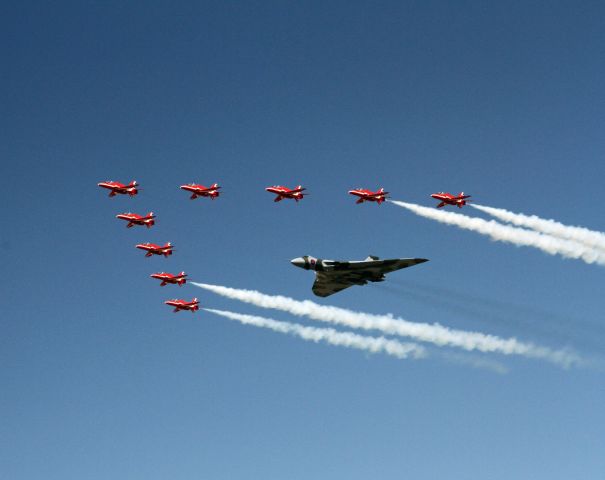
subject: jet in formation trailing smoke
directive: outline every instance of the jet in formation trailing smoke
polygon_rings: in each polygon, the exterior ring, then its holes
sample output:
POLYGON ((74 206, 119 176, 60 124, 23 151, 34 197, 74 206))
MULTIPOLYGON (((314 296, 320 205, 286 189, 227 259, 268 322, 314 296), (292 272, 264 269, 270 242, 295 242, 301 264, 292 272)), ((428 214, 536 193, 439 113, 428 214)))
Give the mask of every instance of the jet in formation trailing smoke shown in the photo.
POLYGON ((194 298, 192 301, 188 302, 182 299, 174 299, 165 301, 164 303, 171 306, 176 307, 172 312, 177 313, 181 310, 188 310, 192 312, 199 310, 199 302, 197 298, 194 298))
POLYGON ((116 181, 106 181, 98 183, 99 187, 105 188, 110 190, 109 197, 113 197, 119 194, 127 194, 131 196, 131 197, 137 195, 139 190, 137 189, 138 183, 134 180, 126 185, 116 181))
POLYGON ((192 183, 190 184, 180 186, 181 189, 188 191, 192 193, 190 199, 195 199, 199 197, 209 197, 213 200, 219 196, 221 192, 217 191, 221 188, 217 183, 212 184, 210 187, 206 187, 203 185, 192 183))
POLYGON ((155 224, 154 218, 156 218, 153 212, 149 212, 146 216, 139 215, 135 213, 127 212, 129 213, 125 213, 116 215, 116 218, 128 221, 127 228, 130 228, 136 225, 146 226, 148 229, 155 224))
POLYGON ((153 255, 163 255, 167 257, 173 254, 173 248, 172 243, 168 242, 163 246, 158 245, 151 243, 147 243, 137 244, 136 248, 146 251, 145 257, 150 257, 153 255))
POLYGON ((440 192, 432 194, 431 193, 431 197, 435 199, 440 201, 436 208, 443 208, 446 204, 449 205, 457 206, 461 209, 467 203, 467 199, 471 197, 470 195, 466 195, 462 192, 456 196, 447 192, 440 192))
POLYGON ((376 202, 380 204, 385 201, 389 192, 385 192, 383 187, 378 190, 379 191, 374 192, 366 189, 359 188, 348 191, 348 193, 355 196, 359 197, 355 204, 360 204, 367 201, 376 202))
POLYGON ((370 256, 362 261, 346 261, 324 260, 309 256, 303 256, 291 260, 292 264, 300 268, 315 271, 316 277, 312 289, 314 294, 321 297, 326 297, 354 285, 364 285, 370 282, 381 282, 385 280, 385 274, 425 262, 429 259, 420 258, 380 259, 375 256, 370 256))
POLYGON ((172 284, 177 284, 181 286, 186 283, 186 278, 187 276, 183 270, 177 275, 165 272, 161 272, 152 274, 149 277, 161 280, 160 286, 164 286, 169 283, 172 284))
POLYGON ((268 187, 264 190, 277 195, 274 200, 274 202, 278 202, 286 198, 293 199, 297 202, 302 199, 308 194, 301 193, 307 189, 303 188, 300 184, 293 189, 289 189, 288 187, 277 185, 279 186, 274 186, 268 187))

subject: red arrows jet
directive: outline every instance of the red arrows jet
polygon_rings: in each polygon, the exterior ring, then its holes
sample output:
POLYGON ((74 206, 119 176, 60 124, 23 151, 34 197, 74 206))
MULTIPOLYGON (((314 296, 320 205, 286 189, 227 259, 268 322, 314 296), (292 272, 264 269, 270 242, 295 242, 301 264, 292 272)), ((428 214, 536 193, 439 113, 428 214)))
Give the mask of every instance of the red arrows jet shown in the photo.
POLYGON ((293 189, 290 189, 284 186, 275 186, 267 187, 265 190, 278 196, 274 200, 274 202, 278 202, 286 198, 295 199, 297 203, 301 199, 303 199, 306 194, 301 193, 307 188, 304 188, 300 185, 299 185, 293 189))
POLYGON ((139 184, 133 180, 127 185, 122 184, 121 182, 111 181, 107 181, 98 183, 98 186, 111 190, 108 197, 113 197, 118 194, 127 194, 132 197, 138 194, 138 189, 136 188, 139 184))
POLYGON ((150 257, 155 254, 156 255, 163 255, 166 257, 173 254, 173 248, 172 243, 168 242, 163 246, 161 246, 151 243, 136 244, 136 248, 143 250, 147 252, 145 256, 150 257))
POLYGON ((442 202, 437 205, 437 208, 443 208, 446 204, 449 205, 457 206, 460 208, 467 203, 466 199, 470 198, 470 195, 464 195, 464 192, 462 192, 456 196, 446 192, 440 192, 432 194, 431 193, 431 197, 442 202))
POLYGON ((163 272, 151 274, 150 277, 162 280, 160 286, 164 286, 169 283, 172 284, 177 284, 181 286, 186 283, 186 278, 187 276, 183 270, 178 275, 174 275, 169 273, 163 272))
POLYGON ((146 216, 142 216, 137 214, 128 212, 129 213, 125 213, 116 215, 116 218, 121 219, 128 221, 127 228, 131 228, 135 225, 147 226, 148 229, 155 224, 154 219, 156 218, 153 212, 149 212, 146 216))
POLYGON ((348 193, 359 197, 356 204, 360 204, 366 201, 371 201, 376 202, 380 204, 386 200, 386 196, 390 192, 385 192, 383 187, 379 189, 376 193, 366 189, 357 188, 349 191, 348 193))
POLYGON ((219 189, 222 188, 216 183, 212 184, 209 188, 202 185, 192 183, 190 184, 180 186, 180 188, 187 191, 192 192, 190 199, 195 199, 199 196, 204 197, 209 197, 213 200, 220 195, 219 189))
POLYGON ((194 298, 190 303, 182 299, 174 299, 165 301, 164 303, 175 307, 173 311, 175 314, 181 310, 188 310, 192 312, 199 310, 199 302, 197 298, 194 298))

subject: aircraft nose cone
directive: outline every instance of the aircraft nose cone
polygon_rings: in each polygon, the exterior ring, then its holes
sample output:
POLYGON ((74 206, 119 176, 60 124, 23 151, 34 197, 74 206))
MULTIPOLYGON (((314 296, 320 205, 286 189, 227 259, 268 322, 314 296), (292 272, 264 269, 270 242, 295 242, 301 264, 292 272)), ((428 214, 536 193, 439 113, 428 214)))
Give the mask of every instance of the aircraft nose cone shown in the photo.
POLYGON ((291 262, 294 266, 296 266, 300 268, 304 268, 305 264, 305 260, 302 257, 299 257, 292 259, 291 262))

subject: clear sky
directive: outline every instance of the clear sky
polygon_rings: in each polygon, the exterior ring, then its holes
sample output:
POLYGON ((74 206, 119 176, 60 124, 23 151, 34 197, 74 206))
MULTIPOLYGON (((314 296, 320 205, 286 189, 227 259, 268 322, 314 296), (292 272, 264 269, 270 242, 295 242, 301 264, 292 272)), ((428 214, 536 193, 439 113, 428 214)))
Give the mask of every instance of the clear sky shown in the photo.
POLYGON ((605 231, 602 200, 605 144, 605 39, 603 2, 136 2, 31 2, 4 4, 0 12, 1 87, 0 144, 1 199, 0 434, 0 479, 144 479, 471 478, 598 479, 605 470, 605 377, 601 368, 562 369, 538 360, 487 355, 510 371, 503 375, 442 358, 457 351, 432 347, 429 360, 403 360, 310 342, 226 320, 206 312, 172 314, 164 299, 199 297, 204 306, 320 326, 313 322, 227 300, 189 285, 159 287, 151 272, 187 270, 192 280, 289 296, 371 313, 391 313, 409 320, 480 331, 598 357, 605 347, 603 268, 505 244, 421 218, 393 205, 356 204, 347 189, 385 187, 394 198, 431 206, 434 191, 469 192, 477 202, 605 231), (290 266, 289 259, 307 254, 324 258, 425 257, 432 261, 391 275, 385 284, 355 287, 323 300, 311 295, 312 274, 290 266), (177 186, 191 181, 223 185, 221 199, 192 201, 177 186), (106 179, 140 182, 143 189, 137 198, 110 197, 95 184, 106 179), (311 193, 304 201, 274 203, 264 186, 301 184, 311 193), (145 258, 135 243, 172 241, 177 247, 172 258, 145 258), (156 227, 126 229, 117 212, 157 213, 156 227))

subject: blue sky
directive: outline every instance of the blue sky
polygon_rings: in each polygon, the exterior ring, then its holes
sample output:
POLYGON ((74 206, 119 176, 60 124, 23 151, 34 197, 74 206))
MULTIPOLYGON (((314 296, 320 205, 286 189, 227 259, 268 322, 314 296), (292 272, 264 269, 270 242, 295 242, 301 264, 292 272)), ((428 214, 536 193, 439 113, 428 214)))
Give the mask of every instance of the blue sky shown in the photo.
POLYGON ((478 202, 604 231, 600 195, 604 174, 603 5, 598 2, 509 2, 505 4, 426 2, 145 2, 29 2, 1 7, 2 56, 0 136, 2 189, 0 362, 1 406, 0 477, 14 479, 137 478, 419 478, 600 478, 605 468, 603 371, 595 368, 564 370, 540 361, 489 355, 510 370, 506 376, 442 360, 436 348, 432 359, 411 361, 318 344, 230 322, 207 313, 174 315, 162 302, 168 298, 198 296, 205 306, 293 321, 288 315, 256 309, 188 286, 160 288, 150 272, 186 270, 194 280, 311 300, 312 274, 292 267, 288 260, 306 254, 327 258, 426 257, 431 262, 391 275, 388 284, 352 288, 319 303, 517 338, 556 348, 568 347, 587 357, 600 355, 605 345, 603 268, 503 244, 421 218, 392 205, 356 205, 348 189, 385 187, 395 198, 430 206, 432 191, 469 191, 478 202), (224 193, 217 201, 191 200, 177 186, 191 181, 222 184, 224 193), (140 182, 143 190, 137 198, 109 198, 95 183, 108 179, 140 182), (273 203, 264 186, 305 184, 311 195, 300 202, 273 203), (154 229, 126 229, 116 213, 152 211, 159 215, 154 229), (177 250, 172 258, 145 258, 135 243, 173 241, 177 250))

